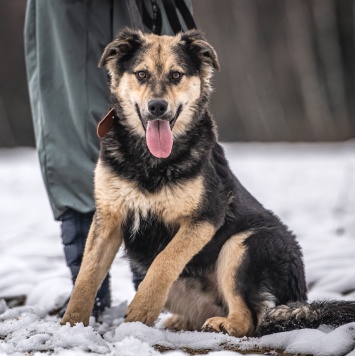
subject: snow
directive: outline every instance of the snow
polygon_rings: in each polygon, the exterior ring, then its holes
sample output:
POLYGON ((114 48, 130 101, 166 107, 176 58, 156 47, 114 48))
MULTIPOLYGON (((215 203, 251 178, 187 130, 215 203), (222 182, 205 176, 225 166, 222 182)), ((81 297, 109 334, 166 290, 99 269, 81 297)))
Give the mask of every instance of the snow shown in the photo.
MULTIPOLYGON (((91 319, 88 327, 79 324, 72 328, 60 325, 58 317, 47 315, 51 310, 59 307, 69 295, 72 287, 69 273, 64 260, 58 224, 53 219, 42 181, 35 150, 27 148, 9 150, 5 149, 0 150, 0 249, 0 355, 40 354, 77 355, 93 354, 154 356, 161 353, 152 346, 159 345, 167 350, 167 356, 186 356, 188 349, 211 350, 208 354, 217 356, 238 355, 236 350, 255 350, 259 347, 271 350, 276 349, 291 353, 322 355, 355 355, 355 322, 333 329, 322 325, 318 330, 305 329, 265 336, 261 338, 237 339, 227 335, 195 332, 170 332, 162 329, 162 322, 168 315, 162 313, 155 327, 148 327, 140 323, 122 323, 127 305, 134 295, 130 270, 121 253, 117 256, 111 269, 112 279, 113 307, 104 314, 101 325, 91 319), (28 300, 25 306, 9 308, 2 298, 26 294, 28 300)), ((274 211, 297 235, 303 250, 310 299, 355 299, 355 140, 343 143, 325 144, 260 144, 256 143, 240 144, 225 144, 227 157, 233 170, 244 185, 266 207, 274 211)))
POLYGON ((326 356, 341 355, 345 355, 355 348, 355 322, 341 326, 334 330, 328 333, 317 330, 298 330, 265 336, 258 341, 258 345, 262 347, 270 347, 287 351, 285 352, 293 353, 310 354, 326 356))

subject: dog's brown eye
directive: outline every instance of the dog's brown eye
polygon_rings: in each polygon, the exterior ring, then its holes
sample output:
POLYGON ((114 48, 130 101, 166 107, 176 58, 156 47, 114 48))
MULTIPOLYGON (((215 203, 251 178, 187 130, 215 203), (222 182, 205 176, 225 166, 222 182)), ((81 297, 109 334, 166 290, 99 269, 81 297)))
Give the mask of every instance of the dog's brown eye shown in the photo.
POLYGON ((137 72, 137 75, 139 79, 145 79, 147 77, 147 73, 144 71, 141 71, 137 72))
POLYGON ((181 77, 181 73, 177 72, 173 72, 171 75, 171 77, 175 80, 179 79, 181 77))

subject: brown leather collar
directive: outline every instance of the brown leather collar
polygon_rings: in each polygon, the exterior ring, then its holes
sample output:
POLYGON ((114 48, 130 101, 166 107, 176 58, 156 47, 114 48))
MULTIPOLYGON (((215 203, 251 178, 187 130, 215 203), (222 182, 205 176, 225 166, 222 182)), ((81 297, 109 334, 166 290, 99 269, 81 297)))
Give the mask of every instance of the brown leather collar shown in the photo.
POLYGON ((112 107, 98 124, 97 129, 97 135, 101 138, 103 138, 110 129, 112 128, 114 120, 116 116, 115 110, 112 107))

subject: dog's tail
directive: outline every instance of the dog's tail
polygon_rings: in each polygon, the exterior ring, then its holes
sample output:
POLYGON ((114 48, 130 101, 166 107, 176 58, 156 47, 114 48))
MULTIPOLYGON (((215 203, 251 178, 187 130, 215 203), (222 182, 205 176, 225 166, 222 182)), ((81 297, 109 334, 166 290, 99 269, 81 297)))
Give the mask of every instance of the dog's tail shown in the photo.
POLYGON ((256 335, 260 336, 280 332, 306 328, 316 329, 321 325, 329 325, 335 327, 351 322, 355 322, 355 301, 316 301, 311 303, 301 302, 290 303, 287 305, 282 305, 268 311, 263 320, 256 330, 256 335))

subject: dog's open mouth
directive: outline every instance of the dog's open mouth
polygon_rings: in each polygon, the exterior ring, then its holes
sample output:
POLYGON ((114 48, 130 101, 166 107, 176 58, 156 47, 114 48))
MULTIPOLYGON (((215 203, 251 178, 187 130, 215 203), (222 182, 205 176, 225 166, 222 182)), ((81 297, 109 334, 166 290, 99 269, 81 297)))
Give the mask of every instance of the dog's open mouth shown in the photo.
POLYGON ((139 108, 137 106, 137 111, 140 118, 146 131, 146 141, 148 148, 152 155, 158 158, 166 158, 170 156, 172 149, 173 144, 173 140, 172 129, 183 107, 180 105, 177 110, 175 116, 170 120, 163 120, 159 119, 151 120, 144 122, 140 114, 139 108))

